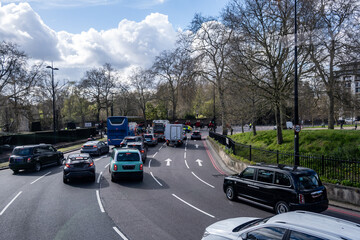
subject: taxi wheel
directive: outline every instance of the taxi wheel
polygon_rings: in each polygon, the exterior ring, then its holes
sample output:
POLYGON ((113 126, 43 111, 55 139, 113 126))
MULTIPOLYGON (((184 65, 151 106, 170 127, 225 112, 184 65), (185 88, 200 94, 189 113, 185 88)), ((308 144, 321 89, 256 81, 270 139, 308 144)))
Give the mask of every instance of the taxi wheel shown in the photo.
POLYGON ((275 206, 275 213, 278 214, 285 213, 289 211, 290 210, 288 205, 287 203, 283 201, 279 201, 275 206))
POLYGON ((38 172, 41 170, 41 165, 38 161, 35 165, 35 171, 38 172))

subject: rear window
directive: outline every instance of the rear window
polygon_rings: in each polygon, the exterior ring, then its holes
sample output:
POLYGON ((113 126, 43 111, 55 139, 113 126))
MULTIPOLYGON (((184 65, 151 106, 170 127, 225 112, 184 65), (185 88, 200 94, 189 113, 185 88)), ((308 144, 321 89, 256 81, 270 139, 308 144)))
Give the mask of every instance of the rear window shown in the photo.
POLYGON ((298 178, 299 189, 302 190, 304 190, 315 189, 322 185, 321 184, 317 175, 318 174, 302 174, 304 175, 299 175, 298 178))
POLYGON ((200 135, 200 132, 193 132, 193 135, 200 135))
POLYGON ((31 155, 32 153, 32 148, 15 148, 12 153, 13 155, 24 156, 31 155))
POLYGON ((140 157, 138 153, 132 153, 126 152, 128 153, 118 153, 117 155, 117 159, 115 160, 120 161, 140 161, 140 157))
POLYGON ((144 135, 144 138, 152 138, 152 135, 144 135))
POLYGON ((126 142, 135 142, 137 141, 133 138, 129 139, 125 139, 126 142))
POLYGON ((85 157, 77 156, 75 157, 70 157, 69 160, 72 161, 79 161, 88 160, 89 158, 90 157, 85 157))
POLYGON ((141 145, 128 145, 128 148, 134 148, 140 150, 142 149, 141 145))
POLYGON ((125 119, 124 117, 113 117, 109 118, 110 123, 113 124, 123 124, 123 123, 125 119))

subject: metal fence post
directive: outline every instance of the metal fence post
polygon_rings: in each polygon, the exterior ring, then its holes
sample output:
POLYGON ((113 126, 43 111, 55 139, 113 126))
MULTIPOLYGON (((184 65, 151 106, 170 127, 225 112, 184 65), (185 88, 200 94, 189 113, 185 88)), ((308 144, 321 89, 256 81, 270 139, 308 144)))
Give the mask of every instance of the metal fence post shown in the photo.
POLYGON ((252 151, 251 145, 249 145, 249 160, 251 163, 252 159, 252 154, 251 149, 252 151))
POLYGON ((279 150, 275 151, 277 152, 277 164, 279 164, 279 150))

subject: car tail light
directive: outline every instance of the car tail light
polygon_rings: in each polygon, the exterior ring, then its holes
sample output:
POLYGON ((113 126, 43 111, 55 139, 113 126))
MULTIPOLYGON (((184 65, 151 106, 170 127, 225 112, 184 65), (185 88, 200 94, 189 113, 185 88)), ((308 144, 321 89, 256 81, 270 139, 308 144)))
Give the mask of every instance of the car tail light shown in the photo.
POLYGON ((27 163, 30 163, 31 162, 31 158, 30 156, 27 160, 27 163))
POLYGON ((89 167, 93 166, 94 164, 92 161, 89 165, 89 167))
POLYGON ((93 148, 97 148, 97 146, 95 145, 93 145, 93 148))
POLYGON ((141 149, 141 153, 144 153, 146 151, 142 150, 141 149))
POLYGON ((83 146, 80 147, 83 148, 84 148, 84 144, 83 146))
POLYGON ((143 164, 140 165, 140 170, 143 170, 143 164))
POLYGON ((70 168, 70 164, 66 164, 64 165, 68 168, 70 168))
POLYGON ((114 171, 117 171, 117 165, 115 163, 113 169, 114 167, 114 171))
POLYGON ((301 204, 305 204, 305 198, 303 194, 299 194, 299 203, 301 204))
POLYGON ((155 139, 156 138, 152 138, 153 142, 155 139))

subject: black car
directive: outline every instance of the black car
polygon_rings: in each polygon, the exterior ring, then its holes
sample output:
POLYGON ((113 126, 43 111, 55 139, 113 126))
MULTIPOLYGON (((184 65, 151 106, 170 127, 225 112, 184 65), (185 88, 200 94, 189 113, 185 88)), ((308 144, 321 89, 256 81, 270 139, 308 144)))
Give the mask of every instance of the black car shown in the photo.
POLYGON ((142 136, 126 136, 120 144, 120 147, 125 147, 128 143, 135 142, 144 142, 144 140, 142 136))
POLYGON ((243 172, 231 176, 225 177, 223 187, 226 197, 230 200, 240 199, 272 208, 277 214, 295 210, 304 210, 318 212, 322 212, 328 208, 328 201, 326 188, 322 184, 316 172, 312 169, 301 167, 293 167, 282 165, 259 165, 248 166, 243 172))
POLYGON ((95 155, 99 155, 99 156, 103 154, 104 153, 108 153, 109 151, 109 146, 105 143, 102 141, 88 141, 82 146, 80 152, 83 153, 87 153, 95 155))
POLYGON ((72 179, 88 178, 89 179, 93 182, 95 182, 96 174, 94 161, 88 153, 84 153, 80 154, 71 154, 67 157, 63 171, 63 183, 67 183, 72 179))
POLYGON ((199 131, 194 131, 191 135, 191 140, 198 139, 196 140, 201 140, 202 139, 201 134, 199 131))
POLYGON ((127 144, 127 148, 134 148, 140 151, 143 163, 145 163, 147 156, 147 154, 148 146, 141 142, 132 142, 127 144))
POLYGON ((10 157, 9 158, 9 167, 14 173, 18 173, 19 170, 31 170, 40 171, 42 167, 43 167, 55 164, 62 165, 64 158, 64 156, 62 152, 56 150, 52 145, 48 144, 40 144, 36 145, 32 145, 18 146, 14 148, 10 157))

